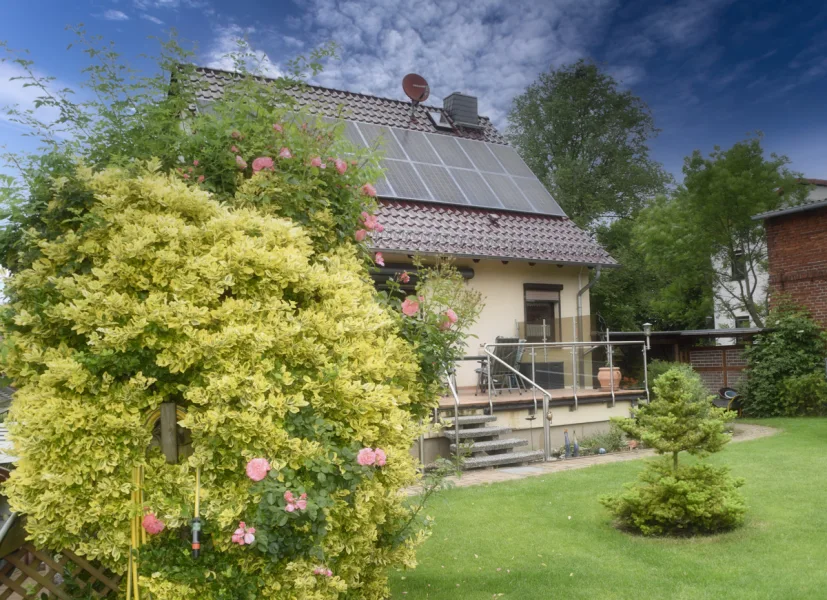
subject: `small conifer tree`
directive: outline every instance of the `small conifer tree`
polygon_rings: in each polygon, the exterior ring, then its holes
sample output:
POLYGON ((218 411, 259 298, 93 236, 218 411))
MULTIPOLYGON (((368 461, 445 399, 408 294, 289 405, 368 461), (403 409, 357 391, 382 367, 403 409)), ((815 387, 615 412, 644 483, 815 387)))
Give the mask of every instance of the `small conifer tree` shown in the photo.
POLYGON ((714 406, 698 375, 684 368, 672 368, 655 381, 653 402, 638 407, 632 418, 616 418, 612 420, 629 436, 653 448, 658 454, 671 455, 671 459, 650 461, 637 482, 620 494, 601 497, 601 501, 624 527, 649 535, 709 533, 733 528, 742 522, 745 506, 737 488, 743 485, 743 480, 730 477, 727 467, 719 468, 703 463, 685 466, 679 464, 679 453, 684 452, 700 457, 719 451, 732 438, 725 430, 726 424, 734 418, 734 413, 714 406))

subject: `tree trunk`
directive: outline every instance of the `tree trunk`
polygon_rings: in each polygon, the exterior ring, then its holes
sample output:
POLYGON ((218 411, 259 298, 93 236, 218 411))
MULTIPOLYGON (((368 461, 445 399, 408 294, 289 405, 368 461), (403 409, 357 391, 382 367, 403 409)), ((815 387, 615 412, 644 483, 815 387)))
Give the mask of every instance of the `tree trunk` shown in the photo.
POLYGON ((677 472, 678 468, 678 452, 673 452, 673 472, 677 472))

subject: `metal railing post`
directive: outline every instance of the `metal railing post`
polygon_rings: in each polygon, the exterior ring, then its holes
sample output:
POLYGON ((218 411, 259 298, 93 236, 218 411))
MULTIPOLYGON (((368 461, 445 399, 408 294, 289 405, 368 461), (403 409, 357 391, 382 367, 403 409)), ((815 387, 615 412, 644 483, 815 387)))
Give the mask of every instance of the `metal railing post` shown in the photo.
MULTIPOLYGON (((534 346, 531 349, 531 376, 532 382, 536 382, 536 375, 535 356, 536 352, 534 346)), ((536 388, 532 386, 533 398, 534 402, 535 414, 536 412, 537 403, 536 394, 536 388)))
MULTIPOLYGON (((425 436, 424 432, 420 434, 419 441, 419 457, 421 466, 424 471, 425 465, 425 451, 424 446, 425 440, 425 436)), ((420 426, 424 426, 424 419, 420 419, 420 426)))
MULTIPOLYGON (((493 396, 492 398, 493 391, 493 387, 491 367, 491 360, 490 356, 486 361, 487 365, 487 376, 488 388, 489 410, 489 415, 493 415, 493 396)), ((486 353, 487 351, 487 345, 486 347, 486 353)))
POLYGON ((548 462, 550 458, 550 423, 548 418, 549 406, 549 397, 547 393, 543 393, 543 422, 544 444, 544 461, 548 462))
POLYGON ((614 408, 616 403, 615 394, 614 372, 613 369, 613 353, 611 344, 607 344, 607 351, 608 355, 610 372, 611 376, 611 385, 612 407, 614 408))
POLYGON ((457 469, 461 468, 461 444, 459 436, 459 400, 458 393, 450 372, 446 372, 446 377, 449 389, 453 397, 454 401, 455 414, 454 417, 455 441, 456 450, 455 453, 455 458, 457 469))
POLYGON ((577 355, 576 348, 577 348, 574 344, 572 347, 572 359, 573 379, 572 386, 574 398, 574 409, 578 411, 577 381, 578 374, 577 369, 577 355))
POLYGON ((642 347, 643 356, 644 378, 644 382, 646 393, 647 403, 650 403, 651 401, 648 382, 648 373, 647 354, 647 350, 645 342, 642 347))

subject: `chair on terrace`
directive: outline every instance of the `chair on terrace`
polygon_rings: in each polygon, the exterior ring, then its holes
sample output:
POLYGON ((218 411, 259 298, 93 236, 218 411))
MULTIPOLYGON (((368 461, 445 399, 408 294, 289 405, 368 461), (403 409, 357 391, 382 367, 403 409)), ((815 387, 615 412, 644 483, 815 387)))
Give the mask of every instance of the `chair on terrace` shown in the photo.
MULTIPOLYGON (((512 391, 516 389, 521 395, 524 384, 520 378, 507 367, 519 369, 519 361, 523 353, 525 340, 514 338, 496 337, 493 355, 501 360, 491 360, 491 386, 493 390, 501 392, 505 389, 512 391)), ((478 376, 477 392, 486 392, 488 388, 488 367, 487 362, 482 364, 480 368, 476 369, 478 376)))

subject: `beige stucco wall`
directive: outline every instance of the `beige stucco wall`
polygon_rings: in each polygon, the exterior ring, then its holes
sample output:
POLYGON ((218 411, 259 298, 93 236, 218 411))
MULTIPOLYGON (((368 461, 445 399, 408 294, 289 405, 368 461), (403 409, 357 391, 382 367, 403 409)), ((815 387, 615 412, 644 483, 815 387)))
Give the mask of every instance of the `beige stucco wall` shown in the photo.
MULTIPOLYGON (((469 332, 474 336, 469 339, 466 355, 481 355, 480 344, 494 342, 496 336, 517 337, 517 323, 525 321, 523 283, 558 284, 563 286, 560 296, 561 331, 562 341, 571 341, 573 337, 573 326, 576 313, 576 295, 580 287, 588 283, 590 272, 586 267, 558 266, 551 264, 537 264, 530 266, 527 262, 511 261, 504 265, 502 261, 482 260, 476 263, 469 259, 460 259, 455 262, 456 267, 467 267, 473 269, 474 277, 467 282, 469 286, 483 294, 485 306, 477 322, 469 332)), ((461 387, 472 387, 477 383, 474 369, 478 367, 478 363, 463 363, 457 371, 457 384, 461 387)), ((403 255, 385 255, 386 262, 409 263, 409 259, 403 255)), ((589 293, 585 292, 582 299, 584 315, 590 315, 589 293)), ((587 330, 581 339, 589 340, 591 332, 587 330)), ((563 360, 563 357, 550 356, 549 360, 563 360)), ((570 354, 566 354, 564 359, 569 360, 570 354)))

